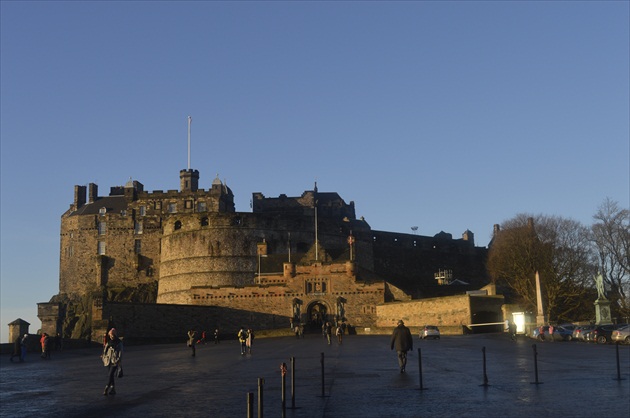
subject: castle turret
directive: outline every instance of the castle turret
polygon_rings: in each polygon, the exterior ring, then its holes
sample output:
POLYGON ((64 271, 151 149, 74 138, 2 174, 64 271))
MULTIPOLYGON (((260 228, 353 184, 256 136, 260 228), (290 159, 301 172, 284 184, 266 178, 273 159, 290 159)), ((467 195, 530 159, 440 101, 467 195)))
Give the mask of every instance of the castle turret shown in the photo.
POLYGON ((474 246, 474 233, 467 229, 462 235, 462 239, 465 241, 469 242, 471 247, 474 246))
POLYGON ((198 190, 199 174, 198 170, 188 169, 180 170, 180 192, 189 191, 194 192, 198 190))

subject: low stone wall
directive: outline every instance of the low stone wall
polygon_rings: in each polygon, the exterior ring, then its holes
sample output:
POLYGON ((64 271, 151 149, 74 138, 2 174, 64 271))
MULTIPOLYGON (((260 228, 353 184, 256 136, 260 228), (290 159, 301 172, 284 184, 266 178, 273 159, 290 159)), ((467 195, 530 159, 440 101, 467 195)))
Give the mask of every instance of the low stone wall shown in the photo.
POLYGON ((470 332, 466 325, 490 322, 501 322, 503 318, 501 307, 504 303, 504 296, 482 296, 459 295, 449 297, 433 298, 383 304, 376 307, 377 313, 377 328, 393 329, 399 320, 403 320, 413 333, 425 325, 435 325, 439 327, 442 334, 450 334, 455 335, 470 332))
POLYGON ((206 331, 208 340, 213 335, 214 329, 219 328, 222 339, 234 339, 240 327, 251 327, 254 331, 264 329, 268 330, 288 328, 290 318, 282 316, 216 306, 205 306, 154 304, 115 303, 110 302, 103 305, 101 321, 94 321, 94 327, 92 335, 93 340, 99 341, 110 327, 115 327, 128 344, 135 344, 165 342, 186 342, 188 329, 196 329, 201 337, 201 331, 206 331))

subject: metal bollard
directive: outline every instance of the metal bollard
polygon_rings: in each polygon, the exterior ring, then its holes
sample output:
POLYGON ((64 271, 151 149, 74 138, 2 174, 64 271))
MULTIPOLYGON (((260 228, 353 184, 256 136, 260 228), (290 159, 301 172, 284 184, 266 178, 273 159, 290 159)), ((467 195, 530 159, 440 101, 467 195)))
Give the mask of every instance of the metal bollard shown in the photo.
POLYGON ((422 365, 421 350, 422 349, 418 348, 418 352, 419 372, 419 378, 420 386, 419 390, 421 391, 424 390, 423 384, 422 365))
POLYGON ((531 382, 531 384, 542 384, 542 382, 539 382, 538 376, 537 357, 537 353, 536 344, 532 344, 532 346, 534 354, 534 358, 535 378, 535 382, 531 382))
POLYGON ((247 418, 254 418, 254 407, 253 405, 254 401, 254 395, 252 392, 248 392, 247 395, 247 418))
POLYGON ((290 359, 291 363, 291 409, 295 409, 295 357, 291 357, 290 359))
POLYGON ((325 397, 325 377, 324 358, 324 354, 322 351, 320 360, 321 364, 321 396, 324 397, 325 397))
POLYGON ((488 381, 486 365, 486 348, 485 345, 482 349, 483 357, 483 384, 479 386, 483 386, 485 387, 489 386, 488 381))
POLYGON ((617 374, 617 378, 613 380, 619 380, 617 381, 624 380, 621 376, 620 367, 619 348, 620 343, 618 340, 615 345, 616 345, 616 358, 617 374))
POLYGON ((282 418, 286 418, 286 372, 287 370, 286 363, 282 363, 280 366, 281 374, 281 401, 282 411, 281 416, 282 418))
POLYGON ((258 378, 258 418, 263 418, 263 394, 264 382, 264 378, 258 378))

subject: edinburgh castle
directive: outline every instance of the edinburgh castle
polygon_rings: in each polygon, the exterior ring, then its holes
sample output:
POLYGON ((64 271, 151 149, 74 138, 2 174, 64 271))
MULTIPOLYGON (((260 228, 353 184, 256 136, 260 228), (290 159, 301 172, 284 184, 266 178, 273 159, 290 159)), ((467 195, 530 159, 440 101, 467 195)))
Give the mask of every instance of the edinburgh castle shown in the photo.
POLYGON ((398 318, 405 317, 414 326, 430 321, 458 332, 476 316, 477 320, 500 321, 503 298, 491 291, 485 267, 487 248, 475 246, 473 232, 465 231, 459 240, 442 231, 433 237, 373 230, 365 220, 356 218, 354 202, 347 203, 335 192, 319 192, 317 186, 297 197, 278 196, 271 199, 258 192, 252 195, 252 212, 235 212, 233 192, 216 177, 208 189, 201 188, 198 170, 180 170, 180 190, 145 191, 141 182, 130 180, 123 186, 111 187, 108 195, 100 196, 97 184, 74 187, 74 200, 61 218, 59 292, 49 302, 38 304, 38 315, 42 322, 42 331, 76 339, 97 339, 108 326, 115 326, 131 339, 148 341, 163 338, 178 339, 189 328, 231 330, 246 325, 260 330, 287 328, 291 322, 315 328, 323 321, 343 322, 358 332, 393 325, 398 318))

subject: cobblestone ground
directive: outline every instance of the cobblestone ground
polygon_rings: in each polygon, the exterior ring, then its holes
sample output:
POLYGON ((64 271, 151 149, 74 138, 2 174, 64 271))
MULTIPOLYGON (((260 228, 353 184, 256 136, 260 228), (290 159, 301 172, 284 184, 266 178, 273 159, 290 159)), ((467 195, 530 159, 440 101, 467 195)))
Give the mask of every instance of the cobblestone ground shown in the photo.
POLYGON ((126 347, 124 361, 125 377, 117 380, 117 395, 102 396, 106 380, 105 368, 101 365, 99 349, 82 349, 53 352, 50 361, 30 352, 25 363, 10 363, 7 354, 0 359, 0 416, 5 417, 246 417, 248 392, 253 394, 253 417, 259 417, 259 378, 264 379, 261 411, 265 417, 282 417, 282 382, 280 366, 284 361, 288 368, 285 381, 286 417, 513 417, 598 416, 627 418, 630 414, 630 346, 598 345, 573 342, 539 343, 521 336, 516 343, 501 334, 444 336, 439 340, 420 341, 416 336, 406 373, 399 373, 395 352, 389 350, 389 336, 346 336, 341 346, 334 342, 329 346, 319 335, 311 334, 300 340, 287 337, 255 340, 252 355, 241 356, 237 341, 198 346, 195 358, 185 344, 126 347), (291 357, 295 358, 295 388, 291 397, 291 357), (533 343, 537 353, 538 385, 536 381, 533 343), (617 347, 619 351, 619 375, 617 369, 617 347), (484 348, 487 370, 484 376, 484 348))

